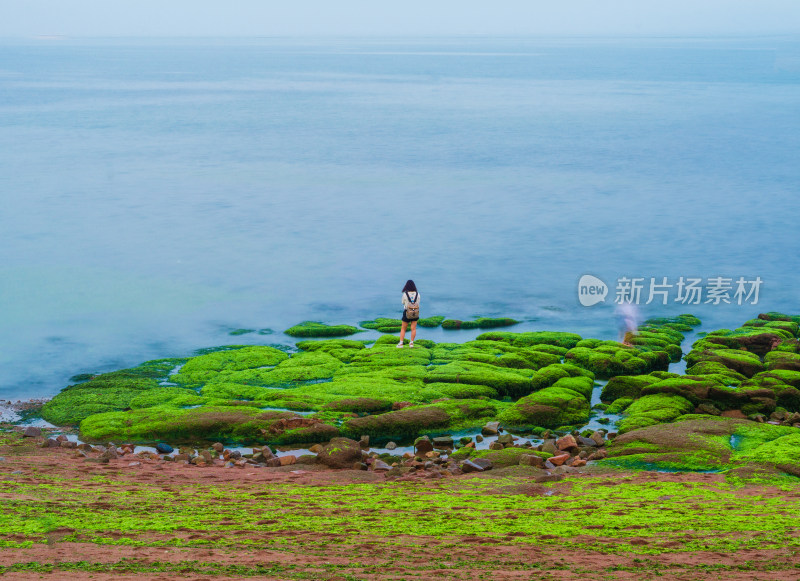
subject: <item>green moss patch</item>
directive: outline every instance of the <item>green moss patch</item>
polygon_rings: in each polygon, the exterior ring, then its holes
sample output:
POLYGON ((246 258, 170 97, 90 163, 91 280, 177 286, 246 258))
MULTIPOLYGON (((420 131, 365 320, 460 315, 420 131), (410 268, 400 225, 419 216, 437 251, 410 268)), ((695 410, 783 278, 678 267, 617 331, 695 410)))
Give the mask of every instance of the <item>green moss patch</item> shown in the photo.
POLYGON ((332 337, 352 335, 360 331, 358 328, 350 325, 329 325, 321 322, 309 321, 305 321, 284 331, 285 334, 294 337, 332 337))

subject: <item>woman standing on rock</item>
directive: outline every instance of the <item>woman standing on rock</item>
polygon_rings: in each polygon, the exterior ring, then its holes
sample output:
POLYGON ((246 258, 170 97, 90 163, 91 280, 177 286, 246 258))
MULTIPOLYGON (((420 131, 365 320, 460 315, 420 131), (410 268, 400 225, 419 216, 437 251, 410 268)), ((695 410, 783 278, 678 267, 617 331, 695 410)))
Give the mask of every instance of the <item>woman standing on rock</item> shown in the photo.
POLYGON ((414 341, 416 333, 417 322, 419 318, 419 312, 420 296, 413 280, 408 280, 403 288, 402 295, 403 314, 402 315, 402 324, 399 343, 397 345, 398 348, 402 348, 404 344, 404 337, 409 324, 411 324, 411 333, 409 347, 414 347, 414 341))

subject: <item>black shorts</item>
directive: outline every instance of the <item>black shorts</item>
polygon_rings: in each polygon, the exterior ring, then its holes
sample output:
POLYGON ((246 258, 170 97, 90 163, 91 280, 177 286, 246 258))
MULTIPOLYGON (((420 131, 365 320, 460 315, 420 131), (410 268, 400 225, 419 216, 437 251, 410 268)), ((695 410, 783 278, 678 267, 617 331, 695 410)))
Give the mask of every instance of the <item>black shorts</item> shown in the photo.
POLYGON ((407 318, 405 308, 402 312, 401 321, 408 323, 418 321, 418 319, 411 319, 407 318))

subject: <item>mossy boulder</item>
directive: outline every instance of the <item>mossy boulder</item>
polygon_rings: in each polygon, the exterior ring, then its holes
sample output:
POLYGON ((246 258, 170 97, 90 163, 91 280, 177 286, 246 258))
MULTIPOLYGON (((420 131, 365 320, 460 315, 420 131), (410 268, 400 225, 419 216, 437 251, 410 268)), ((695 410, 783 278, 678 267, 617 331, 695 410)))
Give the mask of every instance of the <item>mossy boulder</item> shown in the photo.
POLYGON ((763 313, 758 315, 758 319, 769 321, 789 321, 794 322, 800 324, 800 315, 790 315, 778 312, 769 312, 767 313, 763 313))
POLYGON ((562 426, 584 424, 588 421, 590 414, 590 405, 583 393, 570 388, 574 386, 555 387, 555 385, 543 389, 522 398, 500 414, 498 419, 506 426, 556 428, 562 426))
POLYGON ((764 363, 768 371, 769 370, 783 370, 800 371, 800 354, 783 351, 771 351, 764 356, 764 363))
POLYGON ((745 322, 741 327, 753 327, 769 329, 781 329, 790 332, 793 336, 797 337, 800 329, 800 325, 793 321, 768 321, 761 319, 752 319, 745 322))
POLYGON ((294 337, 332 337, 352 335, 359 332, 359 328, 349 325, 329 325, 321 322, 313 321, 305 321, 284 331, 285 334, 294 337))
POLYGON ((406 348, 398 349, 394 344, 376 343, 373 347, 359 351, 353 356, 350 365, 354 367, 369 367, 376 370, 390 366, 421 365, 427 365, 431 359, 431 350, 428 349, 421 345, 417 345, 413 348, 406 348))
POLYGON ((530 370, 504 369, 488 364, 476 362, 463 362, 459 361, 431 368, 424 378, 425 383, 462 383, 474 385, 482 385, 492 387, 502 396, 519 397, 530 392, 532 388, 531 381, 534 372, 530 370))
POLYGON ((377 318, 377 319, 366 321, 362 321, 358 324, 365 329, 376 330, 382 333, 397 333, 401 331, 402 325, 402 320, 390 318, 377 318))
POLYGON ((194 406, 205 404, 206 399, 193 390, 179 387, 174 387, 168 386, 164 387, 160 387, 142 391, 130 401, 129 405, 131 409, 135 409, 165 405, 177 407, 194 406))
POLYGON ((362 451, 358 442, 348 438, 338 437, 332 439, 323 448, 317 456, 317 462, 331 468, 340 469, 352 469, 356 463, 360 463, 362 458, 362 451))
POLYGON ((389 400, 385 399, 361 397, 353 398, 344 397, 344 398, 333 400, 322 407, 335 411, 344 412, 367 413, 372 414, 386 412, 392 409, 393 402, 389 400))
POLYGON ((418 321, 418 325, 422 327, 432 328, 439 327, 446 318, 443 316, 431 316, 433 317, 420 318, 418 321))
POLYGON ((179 409, 167 406, 159 406, 134 410, 95 414, 83 420, 80 425, 81 434, 85 439, 104 441, 112 440, 145 441, 165 440, 186 441, 201 439, 214 440, 263 440, 268 438, 269 429, 276 421, 301 417, 289 412, 265 412, 257 408, 241 406, 204 406, 199 408, 179 409))
POLYGON ((700 326, 701 324, 701 320, 695 316, 690 314, 682 314, 674 317, 660 317, 650 318, 644 321, 644 325, 663 326, 682 325, 690 328, 700 326))
POLYGON ((796 428, 757 423, 738 419, 703 416, 681 416, 676 423, 657 425, 621 434, 608 445, 609 459, 602 462, 628 468, 642 468, 666 470, 699 470, 736 471, 747 465, 757 465, 782 471, 800 477, 800 437, 796 428))
POLYGON ((793 333, 782 329, 762 327, 743 327, 731 331, 726 329, 718 330, 709 333, 701 340, 705 343, 711 343, 721 345, 730 349, 743 349, 759 356, 763 356, 785 340, 793 338, 793 333))
POLYGON ((671 422, 678 417, 693 410, 695 406, 687 399, 679 395, 659 393, 642 397, 633 402, 626 410, 628 415, 618 422, 618 432, 623 433, 661 423, 671 422))
POLYGON ((628 375, 618 375, 609 379, 606 385, 602 387, 600 398, 602 402, 611 402, 619 398, 625 397, 635 399, 639 396, 643 387, 659 382, 659 378, 648 375, 626 376, 628 375))
POLYGON ((360 341, 345 339, 330 339, 326 340, 309 340, 301 341, 296 344, 297 348, 303 351, 310 352, 316 352, 320 351, 335 357, 344 363, 349 363, 352 359, 357 351, 365 349, 368 341, 360 341))
POLYGON ((456 319, 445 319, 441 324, 442 328, 450 330, 467 329, 482 329, 502 327, 518 324, 519 322, 510 318, 496 318, 483 317, 470 321, 464 321, 456 319))
POLYGON ((617 375, 641 375, 657 370, 667 370, 670 360, 669 355, 663 351, 656 351, 646 352, 611 341, 605 341, 592 347, 586 346, 579 346, 572 349, 565 354, 565 361, 572 363, 591 371, 599 378, 607 379, 617 375))
POLYGON ((545 331, 516 333, 508 332, 492 331, 478 335, 477 340, 502 341, 518 347, 523 347, 539 345, 551 345, 571 349, 581 340, 581 336, 573 333, 557 332, 545 331))
POLYGON ((156 379, 133 373, 113 372, 115 373, 101 375, 87 382, 67 387, 42 407, 41 414, 44 419, 57 426, 76 425, 86 418, 95 414, 130 409, 132 401, 148 392, 160 388, 156 379))
POLYGON ((718 378, 725 377, 725 385, 737 385, 747 378, 743 375, 727 367, 721 363, 714 361, 701 361, 687 368, 686 375, 698 376, 705 375, 712 375, 718 378))
POLYGON ((484 458, 492 462, 493 466, 499 468, 519 465, 521 456, 526 455, 534 455, 544 459, 552 457, 552 454, 535 450, 527 447, 507 447, 501 450, 477 450, 473 448, 461 448, 452 454, 450 458, 455 461, 461 461, 467 459, 473 460, 479 458, 484 458))
POLYGON ((446 428, 452 429, 466 423, 478 424, 494 416, 497 410, 495 404, 482 400, 456 400, 421 406, 407 408, 382 414, 349 419, 341 426, 344 433, 357 437, 364 434, 380 440, 389 439, 402 439, 442 430, 446 428))
MULTIPOLYGON (((704 376, 695 377, 687 376, 662 380, 643 387, 640 393, 643 396, 658 394, 674 394, 679 395, 690 401, 695 406, 703 402, 711 400, 718 402, 721 394, 736 394, 735 390, 726 387, 715 381, 703 378, 704 376)), ((725 397, 726 404, 731 401, 734 397, 725 397)))
POLYGON ((485 398, 494 399, 498 398, 498 394, 497 390, 491 387, 482 385, 475 385, 456 383, 435 382, 435 383, 426 384, 426 388, 434 391, 442 396, 454 399, 468 399, 485 398))
POLYGON ((220 373, 227 372, 241 371, 251 369, 262 369, 274 366, 287 359, 289 355, 278 349, 267 346, 237 346, 194 357, 188 360, 175 375, 171 376, 172 382, 190 386, 198 386, 219 377, 220 373))
POLYGON ((717 348, 709 348, 707 344, 698 349, 693 346, 693 350, 684 357, 687 362, 687 366, 692 367, 701 362, 717 362, 734 371, 748 378, 766 369, 758 355, 744 350, 727 348, 721 346, 717 348))
POLYGON ((620 414, 624 412, 635 400, 635 398, 629 397, 621 397, 614 400, 605 410, 606 413, 611 414, 620 414))

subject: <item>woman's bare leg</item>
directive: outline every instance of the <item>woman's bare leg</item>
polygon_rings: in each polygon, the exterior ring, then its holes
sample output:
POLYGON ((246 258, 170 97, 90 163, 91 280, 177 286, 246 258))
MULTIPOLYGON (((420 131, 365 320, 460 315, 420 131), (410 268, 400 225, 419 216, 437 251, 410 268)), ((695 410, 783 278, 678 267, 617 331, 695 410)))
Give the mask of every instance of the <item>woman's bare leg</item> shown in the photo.
POLYGON ((417 321, 412 321, 411 324, 411 332, 410 341, 412 342, 415 340, 417 324, 417 321))
MULTIPOLYGON (((400 339, 401 344, 404 340, 404 339, 408 325, 408 323, 404 321, 401 326, 400 339)), ((414 326, 413 328, 412 326, 412 334, 413 332, 414 326)), ((413 339, 413 334, 412 336, 412 341, 413 339)))

